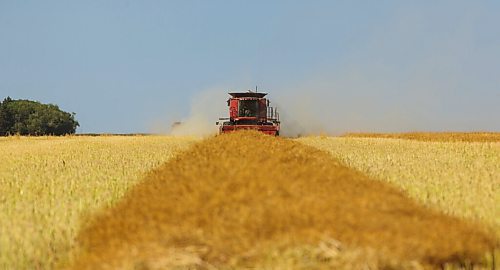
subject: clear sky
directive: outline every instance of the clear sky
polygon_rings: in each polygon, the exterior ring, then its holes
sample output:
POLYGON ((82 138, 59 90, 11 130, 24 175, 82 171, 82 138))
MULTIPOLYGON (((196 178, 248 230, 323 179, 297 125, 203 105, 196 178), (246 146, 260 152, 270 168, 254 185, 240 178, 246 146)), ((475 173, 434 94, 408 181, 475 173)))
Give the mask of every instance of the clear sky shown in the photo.
POLYGON ((483 130, 500 131, 500 1, 242 1, 89 1, 0 1, 0 98, 31 99, 60 105, 63 110, 75 112, 81 125, 78 132, 105 132, 118 133, 164 131, 173 121, 187 120, 200 113, 210 125, 225 109, 225 93, 229 90, 244 90, 258 86, 270 93, 270 98, 281 107, 286 127, 295 132, 392 131, 431 130, 483 130))

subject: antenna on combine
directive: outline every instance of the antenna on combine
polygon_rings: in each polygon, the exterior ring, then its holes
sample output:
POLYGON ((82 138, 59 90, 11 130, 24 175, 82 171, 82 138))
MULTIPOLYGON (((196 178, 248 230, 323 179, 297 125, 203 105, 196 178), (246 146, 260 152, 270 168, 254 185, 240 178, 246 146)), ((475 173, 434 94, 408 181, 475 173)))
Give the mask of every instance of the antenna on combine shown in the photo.
POLYGON ((258 90, 257 85, 256 84, 255 91, 257 94, 258 90))

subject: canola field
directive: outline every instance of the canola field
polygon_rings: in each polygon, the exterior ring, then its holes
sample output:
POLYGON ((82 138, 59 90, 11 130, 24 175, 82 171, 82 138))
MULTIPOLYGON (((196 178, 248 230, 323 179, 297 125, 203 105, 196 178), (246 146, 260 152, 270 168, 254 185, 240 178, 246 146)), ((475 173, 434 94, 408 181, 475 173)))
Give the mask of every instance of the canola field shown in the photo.
POLYGON ((312 137, 293 140, 243 132, 201 140, 195 138, 162 136, 30 138, 16 137, 0 138, 0 269, 9 269, 207 269, 340 269, 409 269, 442 268, 449 269, 470 264, 492 268, 491 251, 498 248, 498 237, 500 152, 498 142, 483 140, 476 142, 426 142, 386 138, 338 138, 312 137))

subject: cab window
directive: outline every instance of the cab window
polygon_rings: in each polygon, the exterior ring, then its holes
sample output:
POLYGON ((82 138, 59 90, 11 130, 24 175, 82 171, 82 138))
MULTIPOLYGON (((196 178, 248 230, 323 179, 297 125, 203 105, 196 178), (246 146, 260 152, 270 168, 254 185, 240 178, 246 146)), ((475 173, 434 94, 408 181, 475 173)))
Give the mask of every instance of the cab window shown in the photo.
POLYGON ((258 104, 257 100, 240 100, 239 103, 239 117, 257 117, 258 115, 258 104))

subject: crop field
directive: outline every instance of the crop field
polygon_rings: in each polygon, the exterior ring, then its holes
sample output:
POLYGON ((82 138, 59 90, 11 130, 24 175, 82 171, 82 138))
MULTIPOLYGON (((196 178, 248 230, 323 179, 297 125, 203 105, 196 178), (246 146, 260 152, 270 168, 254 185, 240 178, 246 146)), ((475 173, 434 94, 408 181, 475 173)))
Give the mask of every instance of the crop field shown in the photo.
POLYGON ((379 138, 374 135, 365 138, 359 137, 311 137, 298 139, 298 141, 328 152, 350 167, 361 171, 374 178, 389 182, 402 189, 411 197, 425 204, 450 214, 466 218, 480 223, 487 224, 500 236, 500 142, 491 141, 475 142, 456 141, 457 138, 472 138, 468 134, 451 134, 450 141, 446 142, 444 134, 438 134, 435 139, 431 134, 426 134, 416 140, 396 139, 388 139, 389 135, 379 138), (425 138, 430 138, 431 142, 421 141, 425 138))
POLYGON ((0 139, 0 269, 7 269, 292 269, 451 269, 472 264, 477 268, 493 269, 492 250, 498 250, 500 231, 499 211, 500 143, 491 139, 447 141, 443 138, 421 141, 390 138, 314 137, 295 139, 276 138, 252 132, 241 132, 203 140, 187 137, 150 136, 46 137, 36 138, 14 137, 0 139))
POLYGON ((412 140, 427 141, 456 142, 500 142, 500 133, 496 132, 412 132, 408 133, 394 133, 390 134, 376 133, 349 133, 344 135, 344 137, 354 137, 377 138, 407 139, 412 140))
POLYGON ((0 138, 0 269, 52 269, 65 258, 72 247, 82 218, 99 208, 110 204, 121 198, 128 188, 141 179, 143 174, 166 161, 176 153, 191 144, 196 139, 188 138, 175 138, 151 136, 145 137, 77 137, 41 137, 37 138, 23 137, 0 138))

